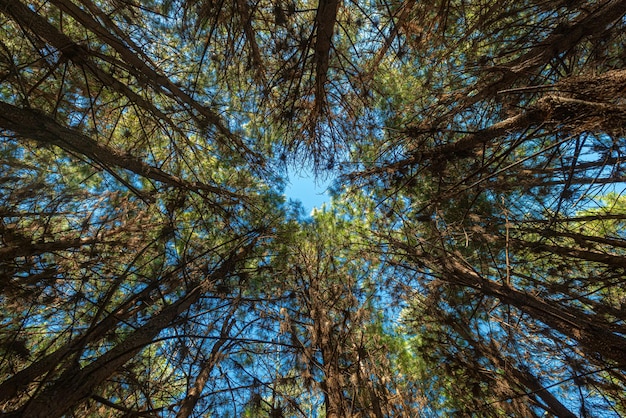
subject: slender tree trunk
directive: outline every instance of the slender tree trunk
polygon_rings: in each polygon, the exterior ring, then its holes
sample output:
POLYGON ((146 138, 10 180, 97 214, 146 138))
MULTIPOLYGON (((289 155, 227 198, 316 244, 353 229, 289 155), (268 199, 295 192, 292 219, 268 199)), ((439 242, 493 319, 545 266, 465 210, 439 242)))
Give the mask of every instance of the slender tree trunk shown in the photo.
POLYGON ((68 357, 81 350, 87 345, 97 342, 124 320, 131 317, 136 313, 152 305, 150 294, 161 285, 168 284, 175 275, 171 274, 163 280, 153 282, 140 292, 132 296, 99 322, 93 325, 82 335, 68 342, 53 352, 37 360, 0 384, 0 403, 8 401, 39 377, 52 371, 68 357))
MULTIPOLYGON (((521 384, 529 389, 543 401, 547 407, 549 412, 560 418, 576 418, 577 416, 566 407, 554 396, 546 389, 542 386, 536 377, 530 373, 514 367, 509 367, 509 371, 513 378, 521 384)), ((506 367, 506 364, 501 364, 502 367, 506 367)), ((506 362, 506 360, 500 359, 501 361, 506 362)))
POLYGON ((74 239, 60 240, 52 242, 30 242, 15 244, 0 248, 0 261, 11 260, 15 259, 17 257, 29 257, 34 255, 78 248, 88 245, 94 244, 98 242, 95 238, 76 238, 74 239))
MULTIPOLYGON (((335 343, 335 339, 332 333, 332 329, 329 324, 331 323, 329 318, 325 315, 316 315, 315 322, 316 338, 317 344, 322 356, 324 378, 321 384, 325 399, 326 416, 329 418, 343 418, 351 416, 347 407, 343 393, 344 386, 343 377, 339 363, 339 352, 340 348, 335 343)), ((317 311, 324 310, 324 306, 318 306, 317 311)))
POLYGON ((571 248, 555 245, 551 245, 538 242, 530 242, 514 239, 516 240, 510 240, 519 248, 525 248, 534 252, 541 253, 556 254, 565 258, 576 259, 588 262, 593 262, 602 264, 613 267, 622 268, 626 268, 626 257, 622 256, 604 253, 596 251, 586 250, 575 248, 571 248))
POLYGON ((74 370, 67 370, 62 377, 28 402, 20 412, 22 416, 35 418, 44 417, 60 417, 91 395, 96 388, 145 347, 151 343, 156 336, 211 288, 214 280, 231 274, 235 268, 237 262, 243 258, 251 248, 250 244, 241 251, 235 251, 207 278, 184 297, 163 309, 144 325, 131 334, 122 342, 85 367, 81 368, 77 365, 74 370))
MULTIPOLYGON (((447 319, 443 313, 435 309, 430 313, 443 322, 450 325, 455 331, 476 350, 479 355, 485 357, 495 366, 505 372, 503 379, 507 379, 503 383, 509 386, 509 390, 514 393, 515 391, 510 384, 509 378, 519 386, 530 390, 529 397, 535 393, 545 404, 549 412, 560 418, 576 418, 576 414, 573 413, 546 389, 545 389, 534 375, 528 371, 515 367, 516 361, 507 357, 502 354, 502 350, 492 340, 491 344, 485 344, 480 340, 476 340, 465 324, 467 323, 447 319)), ((507 402, 511 399, 502 399, 502 402, 507 402)), ((525 414, 530 411, 517 411, 525 414)))
POLYGON ((319 0, 318 4, 316 20, 317 34, 315 46, 315 103, 314 107, 319 117, 323 109, 326 99, 325 85, 328 78, 327 74, 329 66, 330 53, 336 20, 337 13, 340 2, 339 0, 319 0))
POLYGON ((74 152, 84 156, 106 168, 118 167, 127 170, 143 177, 176 187, 191 190, 200 190, 240 201, 245 200, 245 196, 230 192, 223 188, 196 182, 191 183, 148 164, 139 159, 98 142, 76 130, 65 127, 52 118, 48 116, 29 109, 22 109, 13 105, 0 101, 0 127, 14 132, 20 136, 46 144, 55 145, 67 151, 74 152))
POLYGON ((513 366, 515 362, 511 359, 508 359, 501 355, 501 350, 494 346, 488 346, 471 339, 471 344, 476 347, 482 352, 487 355, 493 364, 505 371, 506 375, 512 377, 520 386, 528 388, 532 393, 537 395, 545 404, 549 412, 560 418, 576 418, 576 414, 572 412, 566 407, 554 396, 546 389, 542 386, 538 379, 530 372, 513 366))
POLYGON ((486 295, 500 299, 504 303, 509 304, 579 343, 581 350, 591 358, 599 355, 605 359, 615 362, 620 367, 626 367, 626 339, 605 329, 602 325, 588 319, 587 315, 575 308, 560 306, 556 304, 547 302, 537 296, 519 291, 509 285, 502 285, 485 278, 448 255, 439 259, 437 264, 443 268, 444 274, 443 279, 451 283, 476 289, 486 295))
POLYGON ((213 370, 218 362, 224 347, 229 340, 230 335, 230 331, 235 323, 235 319, 231 317, 235 309, 232 309, 229 318, 225 319, 220 333, 220 337, 218 341, 214 343, 208 358, 203 363, 200 371, 192 387, 188 390, 187 395, 182 402, 179 411, 175 418, 185 418, 191 415, 213 370))

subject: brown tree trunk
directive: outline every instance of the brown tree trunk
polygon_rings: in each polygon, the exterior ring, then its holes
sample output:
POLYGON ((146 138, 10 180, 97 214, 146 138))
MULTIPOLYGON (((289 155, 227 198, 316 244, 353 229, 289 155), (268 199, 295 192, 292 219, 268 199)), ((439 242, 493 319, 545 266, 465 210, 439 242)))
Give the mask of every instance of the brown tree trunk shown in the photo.
POLYGON ((332 38, 336 22, 336 17, 340 2, 337 0, 319 0, 317 11, 316 21, 317 31, 316 30, 317 37, 315 47, 315 54, 314 58, 315 62, 315 109, 318 115, 322 113, 323 107, 326 102, 326 96, 325 87, 329 65, 330 51, 332 44, 332 38))
POLYGON ((509 372, 515 380, 532 391, 535 394, 545 403, 549 412, 560 418, 575 418, 578 416, 567 408, 555 397, 546 389, 542 386, 536 377, 530 373, 514 367, 509 367, 509 372))
POLYGON ((207 277, 184 297, 164 308, 144 325, 131 334, 122 342, 81 369, 77 364, 75 370, 67 370, 62 377, 29 401, 19 413, 23 416, 36 418, 43 417, 60 417, 91 395, 96 388, 145 347, 151 343, 156 336, 211 288, 215 280, 231 274, 237 263, 252 249, 250 244, 241 251, 234 251, 211 275, 207 277))
POLYGON ((129 298, 98 323, 94 323, 84 334, 63 345, 52 353, 46 355, 4 381, 0 385, 0 403, 6 402, 18 394, 22 390, 39 377, 52 371, 67 358, 81 350, 87 345, 97 342, 124 320, 131 317, 136 313, 152 305, 150 296, 159 286, 169 284, 174 277, 173 273, 159 281, 155 281, 140 292, 129 298))
POLYGON ((588 262, 593 262, 602 264, 613 267, 622 268, 626 267, 626 257, 618 255, 609 254, 596 251, 586 250, 575 248, 570 248, 556 245, 552 245, 536 242, 530 242, 516 239, 511 241, 519 248, 525 248, 532 252, 554 254, 567 258, 580 260, 588 262))
MULTIPOLYGON (((443 313, 435 309, 429 312, 441 321, 449 325, 466 341, 474 348, 481 357, 485 357, 495 366, 505 372, 503 384, 507 385, 512 393, 516 393, 509 383, 515 382, 520 388, 526 388, 531 391, 525 395, 530 397, 534 394, 538 396, 545 404, 549 412, 560 418, 573 418, 577 417, 546 389, 545 389, 534 375, 528 371, 515 367, 516 361, 508 358, 502 354, 502 350, 493 342, 490 344, 486 344, 479 340, 476 340, 466 326, 466 323, 447 319, 443 313), (512 378, 510 382, 508 378, 512 378)), ((507 402, 513 398, 509 397, 500 401, 507 402)), ((529 410, 525 412, 521 411, 516 412, 527 414, 529 410)))
POLYGON ((221 195, 227 198, 245 201, 246 197, 215 186, 196 182, 191 183, 148 164, 132 156, 102 144, 94 140, 78 131, 63 126, 51 117, 29 109, 22 109, 13 105, 0 101, 0 127, 14 132, 20 136, 46 144, 55 145, 67 151, 74 152, 84 156, 108 169, 114 167, 122 168, 146 178, 176 187, 191 190, 200 190, 221 195))
POLYGON ((332 333, 332 319, 325 315, 325 307, 319 304, 315 308, 316 312, 321 312, 314 317, 314 324, 316 344, 321 353, 322 359, 322 366, 324 377, 321 386, 324 393, 326 416, 329 418, 343 418, 351 416, 347 407, 345 398, 343 394, 344 386, 342 370, 339 364, 339 353, 340 347, 337 346, 336 338, 332 333))
POLYGON ((509 285, 502 285, 485 278, 448 255, 439 259, 437 264, 443 268, 444 274, 443 279, 453 284, 470 287, 476 289, 485 295, 498 298, 503 302, 511 305, 557 331, 578 342, 582 351, 592 358, 599 355, 605 359, 615 362, 619 367, 626 367, 626 339, 609 331, 602 325, 588 319, 587 315, 577 309, 547 302, 537 296, 519 291, 509 285))
POLYGON ((176 418, 185 418, 191 415, 213 370, 216 365, 225 345, 228 341, 231 328, 235 323, 235 319, 231 317, 235 310, 231 308, 230 317, 225 319, 220 333, 220 338, 213 346, 208 358, 203 363, 200 371, 192 387, 187 390, 187 395, 183 400, 176 418))

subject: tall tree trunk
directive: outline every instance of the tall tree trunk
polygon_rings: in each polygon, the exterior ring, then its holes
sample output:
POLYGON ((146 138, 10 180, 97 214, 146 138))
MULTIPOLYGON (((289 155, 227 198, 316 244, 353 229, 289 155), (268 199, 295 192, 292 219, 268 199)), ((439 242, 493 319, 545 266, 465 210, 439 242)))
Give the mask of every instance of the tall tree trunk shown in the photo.
POLYGON ((341 418, 350 416, 343 393, 344 386, 342 370, 339 361, 339 352, 341 349, 337 343, 336 338, 332 331, 332 319, 328 317, 326 309, 321 302, 317 300, 313 310, 317 313, 314 317, 315 341, 322 358, 322 368, 324 376, 321 386, 324 393, 326 416, 329 418, 341 418))
POLYGON ((82 369, 77 364, 75 370, 67 370, 60 379, 29 401, 19 413, 23 416, 38 418, 42 417, 60 417, 91 395, 95 389, 146 346, 150 344, 156 336, 211 288, 215 280, 227 276, 233 272, 238 261, 242 260, 252 248, 250 244, 240 251, 236 250, 210 275, 184 297, 163 309, 144 325, 131 334, 122 342, 82 369))
MULTIPOLYGON (((496 342, 492 341, 489 343, 476 338, 469 329, 467 322, 450 319, 447 315, 436 308, 429 310, 429 314, 434 316, 439 321, 453 328, 454 332, 458 333, 477 353, 481 357, 485 357, 496 367, 504 372, 504 376, 498 378, 508 387, 508 392, 515 396, 508 395, 508 397, 491 403, 504 402, 508 402, 520 396, 515 394, 516 390, 512 387, 511 383, 514 383, 523 389, 526 388, 531 392, 524 394, 532 399, 533 395, 537 395, 545 404, 540 406, 559 418, 574 418, 577 416, 566 407, 554 396, 546 389, 542 386, 540 382, 531 372, 524 368, 516 367, 517 361, 506 356, 496 342)), ((532 412, 528 409, 528 405, 524 404, 525 411, 517 411, 514 413, 525 414, 532 412)))
POLYGON ((219 340, 214 343, 208 358, 202 363, 200 371, 192 387, 187 390, 187 395, 182 402, 179 411, 175 418, 185 418, 190 416, 199 400, 203 390, 211 374, 219 360, 221 354, 224 350, 224 347, 229 340, 231 330, 236 321, 232 316, 237 305, 234 305, 229 314, 231 316, 225 319, 221 330, 219 340))
POLYGON ((138 293, 130 297, 99 322, 94 324, 82 335, 77 337, 58 348, 53 352, 42 357, 0 384, 0 403, 5 402, 16 396, 20 391, 41 376, 54 370, 63 360, 80 351, 86 346, 97 342, 124 320, 131 317, 139 311, 151 306, 153 298, 148 297, 160 286, 169 284, 174 277, 173 273, 161 280, 154 281, 138 293))
MULTIPOLYGON (((548 390, 544 388, 536 377, 528 371, 514 366, 515 361, 507 358, 503 355, 501 350, 493 343, 489 345, 484 344, 480 341, 475 340, 464 328, 460 333, 480 353, 485 356, 497 367, 505 371, 505 378, 510 377, 520 386, 527 388, 532 392, 528 395, 536 394, 545 404, 549 412, 560 418, 576 418, 576 414, 572 412, 566 407, 553 395, 548 390)), ((456 326, 457 331, 461 328, 456 326)))
POLYGON ((483 277, 460 262, 454 259, 452 255, 439 258, 437 264, 443 268, 443 279, 449 283, 473 288, 488 296, 495 297, 505 303, 513 306, 555 330, 578 342, 582 351, 592 358, 597 355, 614 362, 621 367, 626 367, 626 339, 610 331, 596 321, 589 320, 586 314, 575 308, 561 306, 554 303, 550 303, 534 295, 517 290, 511 286, 499 284, 483 277))

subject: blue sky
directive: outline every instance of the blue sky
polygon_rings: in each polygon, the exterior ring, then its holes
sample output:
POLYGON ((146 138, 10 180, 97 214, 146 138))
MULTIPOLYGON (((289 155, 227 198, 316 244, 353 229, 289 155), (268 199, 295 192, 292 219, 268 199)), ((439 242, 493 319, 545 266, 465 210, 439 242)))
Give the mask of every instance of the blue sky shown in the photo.
POLYGON ((289 170, 289 181, 285 189, 285 194, 288 199, 299 200, 305 209, 305 213, 309 214, 314 207, 319 207, 325 202, 330 202, 330 197, 327 192, 331 183, 331 179, 326 180, 322 179, 315 179, 314 175, 308 170, 297 171, 289 170))

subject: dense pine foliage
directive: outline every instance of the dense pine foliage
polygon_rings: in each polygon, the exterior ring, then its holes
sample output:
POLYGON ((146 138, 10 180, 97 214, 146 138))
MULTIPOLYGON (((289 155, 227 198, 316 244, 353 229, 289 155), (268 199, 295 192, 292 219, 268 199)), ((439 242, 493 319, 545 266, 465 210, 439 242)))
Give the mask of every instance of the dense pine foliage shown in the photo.
POLYGON ((616 417, 626 415, 626 196, 626 0, 456 0, 416 1, 260 0, 0 0, 0 412, 9 417, 485 417, 616 417), (287 168, 304 167, 333 180, 332 202, 309 215, 283 196, 287 168))

